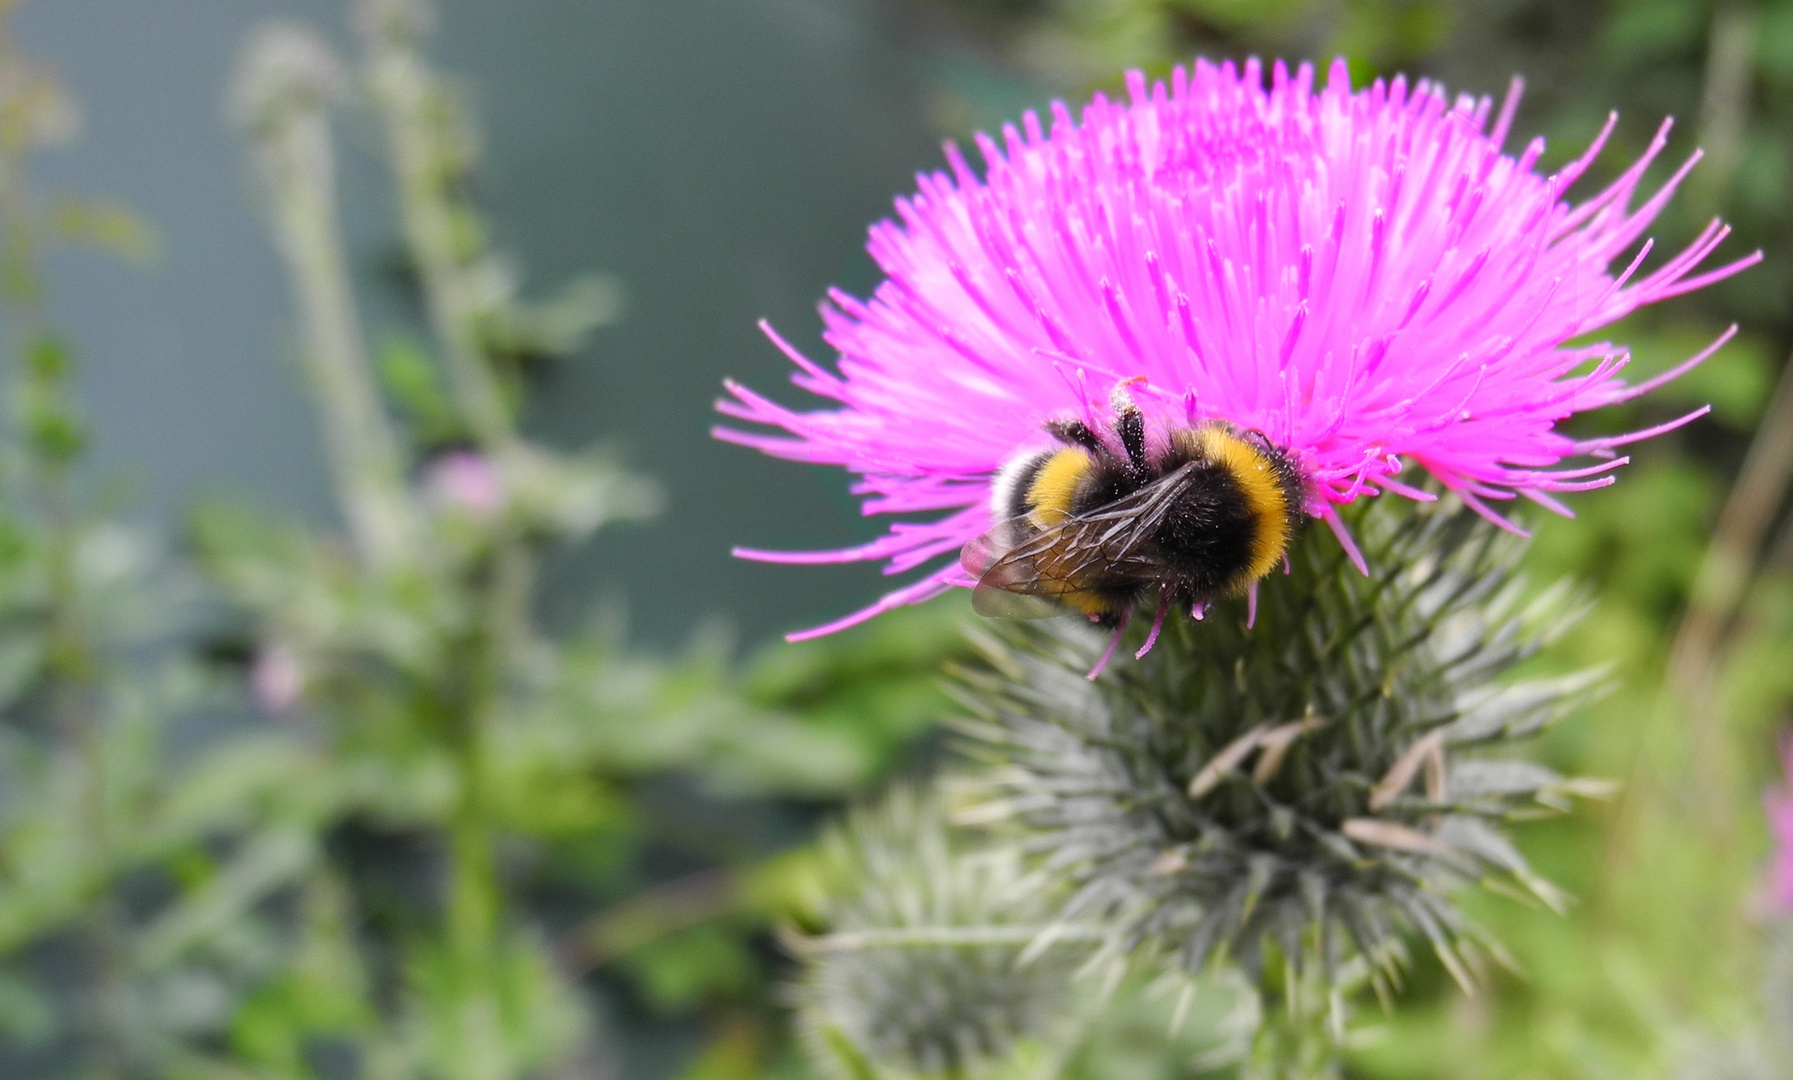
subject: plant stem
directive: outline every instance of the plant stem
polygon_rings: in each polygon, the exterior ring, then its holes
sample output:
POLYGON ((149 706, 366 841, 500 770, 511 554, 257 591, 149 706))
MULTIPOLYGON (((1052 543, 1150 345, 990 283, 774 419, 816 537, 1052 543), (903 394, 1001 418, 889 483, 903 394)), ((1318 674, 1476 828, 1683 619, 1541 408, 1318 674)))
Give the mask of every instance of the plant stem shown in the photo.
MULTIPOLYGON (((373 14, 366 22, 367 79, 382 115, 405 233, 432 330, 462 422, 501 474, 515 444, 511 410, 479 337, 480 305, 463 230, 472 226, 471 213, 455 204, 453 189, 460 175, 452 141, 455 119, 445 92, 414 47, 414 24, 373 14)), ((503 1040, 496 979, 501 960, 504 898, 496 870, 485 799, 485 742, 503 714, 503 684, 510 662, 529 637, 528 612, 535 567, 525 540, 500 517, 487 558, 474 573, 476 620, 465 658, 468 683, 453 720, 462 795, 451 829, 452 876, 448 932, 465 975, 466 1057, 460 1074, 468 1080, 504 1080, 515 1073, 503 1040)))
POLYGON ((451 188, 457 180, 456 149, 452 143, 454 117, 445 90, 415 50, 410 29, 394 21, 370 27, 368 35, 368 79, 382 111, 407 239, 457 405, 475 441, 488 452, 500 452, 514 439, 504 393, 480 344, 479 306, 462 232, 473 224, 453 203, 451 188))
POLYGON ((75 554, 82 538, 68 473, 80 450, 65 353, 48 331, 38 267, 34 207, 25 173, 37 126, 36 112, 55 91, 49 84, 37 85, 14 47, 9 7, 0 9, 0 68, 11 91, 0 106, 0 273, 18 361, 15 401, 21 456, 43 520, 45 673, 49 684, 49 709, 62 746, 80 763, 77 830, 90 877, 91 906, 84 932, 90 979, 88 1029, 94 1074, 105 1079, 122 1075, 125 1058, 120 1020, 124 994, 123 950, 111 880, 113 847, 106 751, 97 713, 97 657, 83 617, 75 554))
MULTIPOLYGON (((1695 791, 1730 793, 1736 767, 1722 709, 1713 694, 1729 627, 1742 604, 1758 563, 1758 556, 1793 481, 1793 365, 1789 363, 1751 444, 1741 471, 1721 513, 1670 650, 1664 689, 1672 701, 1686 712, 1692 744, 1695 791)), ((1733 814, 1727 795, 1700 799, 1708 823, 1718 836, 1729 841, 1733 814)))
POLYGON ((1702 216, 1716 214, 1722 209, 1745 146, 1759 17, 1752 4, 1724 3, 1717 7, 1710 25, 1698 130, 1699 144, 1706 152, 1706 164, 1692 179, 1690 197, 1693 209, 1702 216))
POLYGON ((824 952, 903 947, 934 948, 945 946, 977 947, 1003 945, 1028 945, 1048 936, 1054 942, 1098 943, 1112 937, 1111 931, 1097 924, 1056 923, 1044 925, 945 926, 910 926, 842 931, 815 938, 789 937, 788 942, 795 950, 805 952, 824 952))
MULTIPOLYGON (((583 974, 612 962, 639 947, 708 920, 743 911, 749 902, 739 871, 731 868, 712 868, 656 885, 585 919, 563 935, 559 951, 568 970, 583 974)), ((804 939, 804 947, 818 944, 822 939, 804 939)))
POLYGON ((300 310, 306 365, 321 399, 326 452, 339 490, 349 529, 369 566, 387 569, 403 562, 414 548, 416 532, 404 491, 398 449, 372 377, 350 287, 350 277, 338 232, 331 145, 326 116, 320 107, 295 102, 270 119, 259 132, 263 163, 273 195, 280 246, 294 281, 300 310))
MULTIPOLYGON (((504 1080, 512 1075, 507 1059, 493 976, 497 967, 501 900, 487 817, 482 730, 475 709, 463 709, 453 733, 460 794, 450 825, 450 876, 446 933, 465 992, 461 999, 465 1053, 458 1063, 464 1080, 504 1080)), ((484 692, 476 684, 473 701, 484 692)))

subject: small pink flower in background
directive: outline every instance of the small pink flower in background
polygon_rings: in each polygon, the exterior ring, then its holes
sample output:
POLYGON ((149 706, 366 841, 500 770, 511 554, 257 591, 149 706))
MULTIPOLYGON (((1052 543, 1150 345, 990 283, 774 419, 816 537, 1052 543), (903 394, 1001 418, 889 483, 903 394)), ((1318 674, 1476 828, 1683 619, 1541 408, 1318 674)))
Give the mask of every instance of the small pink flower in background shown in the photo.
POLYGON ((1060 415, 1099 421, 1111 387, 1128 379, 1154 426, 1221 420, 1260 431, 1287 451, 1304 476, 1308 513, 1326 520, 1356 559, 1336 512, 1359 497, 1384 493, 1430 498, 1396 475, 1415 463, 1487 517, 1512 527, 1489 503, 1519 496, 1568 514, 1554 495, 1610 484, 1615 448, 1694 418, 1621 437, 1577 440, 1555 430, 1569 415, 1634 398, 1706 358, 1725 338, 1662 377, 1631 385, 1619 377, 1630 356, 1617 344, 1569 344, 1646 305, 1707 285, 1759 260, 1759 254, 1701 271, 1729 230, 1715 220, 1683 251, 1642 270, 1652 245, 1639 241, 1693 161, 1633 208, 1644 171, 1665 146, 1667 127, 1613 184, 1575 204, 1564 197, 1608 139, 1610 122, 1586 152, 1553 176, 1536 171, 1541 139, 1514 156, 1502 152, 1518 94, 1501 107, 1400 78, 1353 92, 1341 61, 1318 88, 1311 68, 1265 72, 1255 63, 1177 69, 1167 86, 1131 73, 1126 105, 1098 96, 1079 118, 1056 102, 1047 122, 1030 113, 998 141, 979 135, 983 175, 949 146, 948 171, 930 174, 870 234, 868 249, 887 277, 865 301, 833 289, 822 309, 826 342, 841 354, 831 371, 766 331, 799 369, 792 382, 831 404, 821 411, 795 412, 731 381, 721 412, 778 433, 718 429, 717 436, 790 460, 842 466, 855 474, 865 513, 897 516, 885 537, 859 547, 813 554, 738 550, 743 557, 796 564, 885 559, 889 574, 934 567, 863 611, 792 638, 820 635, 969 583, 954 554, 990 527, 991 476, 1015 453, 1047 445, 1041 422, 1060 415))
POLYGON ((304 672, 298 659, 288 648, 275 644, 263 646, 256 655, 250 673, 250 686, 253 697, 260 707, 270 713, 283 713, 299 702, 304 686, 304 672))
POLYGON ((478 519, 488 519, 496 515, 503 507, 506 495, 502 476, 486 456, 472 451, 453 451, 436 458, 424 469, 423 486, 427 498, 438 507, 463 511, 478 519))
POLYGON ((1782 740, 1784 786, 1769 791, 1764 798, 1766 815, 1775 844, 1767 884, 1767 900, 1772 911, 1779 915, 1793 915, 1793 736, 1782 740))

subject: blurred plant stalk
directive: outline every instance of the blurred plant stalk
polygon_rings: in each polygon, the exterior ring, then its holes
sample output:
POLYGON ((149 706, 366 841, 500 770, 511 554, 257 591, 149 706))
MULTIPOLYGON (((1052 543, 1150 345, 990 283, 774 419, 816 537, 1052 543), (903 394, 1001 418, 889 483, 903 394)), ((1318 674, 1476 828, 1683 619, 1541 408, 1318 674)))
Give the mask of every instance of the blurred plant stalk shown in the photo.
MULTIPOLYGON (((1750 443, 1741 470, 1726 497, 1668 647, 1663 678, 1648 736, 1638 742, 1638 759, 1607 860, 1609 872, 1618 873, 1636 855, 1638 830, 1646 827, 1647 805, 1673 783, 1680 765, 1652 764, 1645 747, 1650 740, 1670 740, 1674 760, 1686 749, 1686 800, 1695 807, 1694 821, 1709 842, 1731 850, 1739 844, 1735 791, 1743 775, 1740 740, 1721 692, 1722 666, 1733 647, 1737 620, 1751 588, 1771 566, 1762 553, 1793 478, 1793 364, 1783 364, 1780 380, 1750 443)), ((1722 214, 1743 153, 1749 123, 1760 17, 1752 5, 1725 3, 1715 8, 1708 29, 1699 121, 1700 142, 1708 157, 1704 167, 1694 173, 1691 195, 1696 211, 1705 216, 1722 214)))
MULTIPOLYGON (((507 404, 493 360, 481 347, 481 308, 472 259, 478 255, 477 221, 467 208, 456 205, 452 192, 470 161, 460 141, 466 132, 448 91, 416 48, 428 26, 432 13, 416 0, 364 0, 358 12, 365 56, 364 78, 381 116, 408 249, 457 409, 474 443, 503 478, 517 456, 513 409, 507 404)), ((454 866, 448 913, 451 936, 469 972, 488 972, 495 966, 501 904, 484 799, 485 747, 490 726, 500 719, 500 686, 507 660, 525 640, 534 563, 524 537, 501 519, 493 538, 489 569, 477 586, 479 614, 463 645, 469 672, 463 698, 452 711, 451 729, 461 773, 461 797, 451 833, 454 866)), ((508 1076, 496 1052, 498 1024, 491 987, 484 987, 468 1020, 469 1078, 508 1076)))
POLYGON ((1754 4, 1722 3, 1715 10, 1708 34, 1707 54, 1699 120, 1700 144, 1706 155, 1705 166, 1693 175, 1690 198, 1701 215, 1715 215, 1724 210, 1728 194, 1744 153, 1750 110, 1751 84, 1755 74, 1756 45, 1761 20, 1754 4))
MULTIPOLYGON (((38 262, 37 217, 25 170, 34 149, 57 138, 63 122, 55 114, 71 109, 44 72, 34 70, 16 51, 10 21, 0 21, 0 150, 0 247, 4 252, 4 293, 16 351, 16 404, 21 457, 49 533, 47 610, 49 665, 57 682, 54 698, 57 727, 90 764, 89 786, 102 784, 91 704, 92 650, 82 627, 72 565, 79 532, 70 487, 70 470, 81 455, 83 439, 69 383, 67 350, 49 329, 38 262)), ((104 848, 104 806, 100 803, 92 825, 96 845, 104 848)), ((0 10, 0 19, 10 20, 11 5, 0 10)))
POLYGON ((248 65, 235 102, 238 118, 254 132, 263 179, 269 192, 278 244, 291 275, 303 341, 300 352, 319 398, 325 446, 347 522, 362 557, 375 569, 392 570, 416 554, 418 531, 404 493, 397 444, 379 400, 350 287, 350 277, 337 224, 333 153, 326 109, 341 95, 343 75, 333 56, 312 36, 298 27, 276 26, 264 32, 248 65))
MULTIPOLYGON (((1684 711, 1690 725, 1696 791, 1731 791, 1739 778, 1736 742, 1715 695, 1727 633, 1759 568, 1759 554, 1793 475, 1793 366, 1784 366, 1780 384, 1750 446, 1741 473, 1728 496, 1695 579, 1685 612, 1675 632, 1666 669, 1665 700, 1684 711)), ((1760 16, 1751 4, 1719 4, 1710 23, 1699 130, 1708 165, 1697 173, 1693 197, 1700 212, 1715 215, 1724 211, 1731 184, 1743 156, 1760 16)), ((1705 797, 1698 800, 1707 827, 1721 843, 1734 843, 1734 816, 1729 799, 1705 797)))
MULTIPOLYGON (((503 406, 488 358, 480 351, 472 293, 454 241, 448 186, 456 176, 446 135, 457 118, 414 45, 429 16, 421 4, 390 0, 365 0, 358 11, 366 60, 365 76, 387 131, 388 154, 412 263, 418 273, 429 319, 463 422, 502 478, 504 451, 513 441, 510 411, 503 406)), ((465 653, 468 680, 450 709, 449 730, 460 771, 459 802, 451 827, 452 874, 447 914, 450 939, 464 969, 483 981, 467 999, 467 1080, 498 1080, 513 1074, 504 1061, 495 988, 483 980, 496 967, 502 903, 484 802, 487 729, 499 719, 499 686, 507 659, 519 642, 529 596, 529 555, 515 531, 500 524, 489 568, 475 601, 480 612, 456 650, 465 653)))
POLYGON ((96 649, 83 619, 75 562, 82 534, 71 490, 70 472, 82 455, 84 438, 71 390, 69 354, 48 325, 39 260, 38 213, 26 173, 34 151, 66 140, 78 126, 78 113, 48 72, 37 67, 19 53, 11 20, 17 4, 0 5, 0 240, 6 313, 14 343, 14 445, 6 449, 19 460, 42 521, 44 670, 55 731, 79 771, 76 831, 91 878, 80 885, 86 895, 86 974, 93 988, 83 1019, 95 1074, 103 1079, 122 1075, 125 1056, 120 1014, 124 996, 124 957, 111 873, 114 861, 107 754, 96 708, 96 649))
MULTIPOLYGON (((1790 360, 1746 455, 1742 469, 1724 504, 1670 650, 1665 683, 1671 699, 1686 711, 1692 730, 1696 786, 1704 790, 1730 790, 1738 777, 1732 737, 1714 693, 1731 626, 1762 566, 1761 552, 1793 482, 1793 364, 1790 360)), ((1733 824, 1729 803, 1719 798, 1700 800, 1717 832, 1729 839, 1733 824)))
POLYGON ((428 26, 429 10, 409 0, 366 0, 359 19, 367 53, 365 79, 374 96, 383 121, 405 235, 443 362, 460 412, 475 442, 486 452, 501 456, 514 440, 513 411, 493 366, 481 347, 479 285, 477 278, 478 223, 454 198, 453 191, 467 164, 470 137, 455 110, 452 94, 419 54, 416 43, 428 26))
MULTIPOLYGON (((448 876, 444 932, 460 992, 458 1021, 445 1028, 460 1044, 435 1050, 463 1080, 509 1080, 528 1067, 507 1051, 497 985, 507 921, 486 804, 490 728, 501 719, 501 683, 524 638, 531 575, 525 538, 502 513, 490 515, 494 534, 482 566, 464 567, 434 548, 419 524, 426 511, 403 481, 397 440, 387 421, 352 297, 333 188, 333 159, 327 113, 343 77, 324 45, 304 30, 276 27, 265 34, 246 63, 238 108, 254 133, 274 208, 277 234, 290 271, 310 370, 315 381, 340 501, 368 573, 419 577, 427 590, 465 591, 469 617, 447 631, 442 679, 427 705, 456 770, 456 802, 448 822, 448 876)), ((503 460, 514 441, 510 415, 476 335, 477 314, 450 232, 448 147, 440 137, 452 115, 412 45, 423 13, 414 5, 368 2, 360 8, 370 81, 390 136, 389 148, 406 235, 463 422, 504 482, 503 460)))

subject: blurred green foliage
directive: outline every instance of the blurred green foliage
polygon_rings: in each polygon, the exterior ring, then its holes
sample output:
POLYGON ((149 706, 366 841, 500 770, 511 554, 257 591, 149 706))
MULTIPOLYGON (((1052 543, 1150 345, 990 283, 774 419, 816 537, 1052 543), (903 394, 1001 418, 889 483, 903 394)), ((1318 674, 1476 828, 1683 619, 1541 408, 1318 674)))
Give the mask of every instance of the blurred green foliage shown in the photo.
POLYGON ((597 1005, 700 1019, 719 1039, 699 1067, 752 1072, 781 1051, 768 927, 802 907, 810 862, 800 849, 819 810, 930 754, 928 734, 947 705, 935 673, 962 649, 951 604, 891 620, 800 653, 770 648, 743 662, 723 630, 702 631, 681 656, 636 654, 611 617, 556 642, 534 631, 534 561, 544 552, 653 509, 659 494, 604 451, 561 453, 526 440, 515 427, 530 373, 618 313, 619 287, 603 275, 581 277, 545 303, 524 301, 465 192, 473 157, 468 117, 420 52, 431 12, 401 0, 368 0, 355 8, 364 51, 354 75, 306 30, 276 26, 251 43, 232 102, 261 166, 276 243, 292 274, 302 365, 312 379, 346 528, 338 535, 227 501, 199 508, 189 529, 190 562, 170 563, 93 509, 70 355, 44 322, 38 259, 43 242, 99 244, 130 260, 153 255, 154 233, 112 204, 38 198, 26 188, 32 154, 70 134, 73 107, 51 78, 0 38, 0 241, 15 359, 0 531, 0 1073, 99 1080, 583 1076, 628 1066, 597 1005), (363 342, 336 229, 329 107, 355 87, 385 123, 399 225, 428 319, 374 351, 363 342))

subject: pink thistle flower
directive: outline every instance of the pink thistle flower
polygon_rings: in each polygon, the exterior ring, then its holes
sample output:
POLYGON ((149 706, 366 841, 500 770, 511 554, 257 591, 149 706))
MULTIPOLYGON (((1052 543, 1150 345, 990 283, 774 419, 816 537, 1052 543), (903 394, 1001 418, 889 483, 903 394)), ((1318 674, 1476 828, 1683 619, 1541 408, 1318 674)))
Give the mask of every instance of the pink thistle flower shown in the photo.
POLYGON ((1784 739, 1782 747, 1784 782, 1781 788, 1767 792, 1764 797, 1766 817, 1775 843, 1767 885, 1767 900, 1772 910, 1779 915, 1793 915, 1793 738, 1784 739))
POLYGON ((1061 102, 992 138, 978 135, 983 177, 950 145, 946 170, 918 177, 918 190, 869 231, 868 250, 887 276, 867 301, 831 289, 821 312, 838 369, 825 369, 764 328, 797 367, 793 383, 833 404, 823 411, 795 412, 731 381, 720 412, 782 433, 717 429, 716 436, 792 460, 843 466, 857 475, 864 513, 897 515, 886 536, 857 548, 804 554, 738 549, 741 557, 796 564, 883 560, 892 574, 947 560, 859 613, 791 638, 821 635, 972 582, 951 555, 991 527, 991 478, 1015 455, 1052 445, 1043 421, 1079 415, 1095 426, 1109 388, 1129 380, 1152 425, 1220 420, 1259 431, 1285 450, 1301 474, 1308 514, 1324 519, 1362 567, 1337 511, 1358 498, 1385 492, 1431 498, 1398 477, 1406 461, 1420 466, 1488 519, 1517 530, 1488 503, 1521 496, 1568 515, 1556 495, 1610 484, 1615 448, 1683 424, 1706 410, 1630 435, 1576 441, 1554 429, 1567 416, 1634 398, 1699 363, 1731 334, 1660 378, 1630 385, 1619 377, 1630 356, 1617 344, 1569 344, 1645 305, 1705 286, 1758 261, 1760 253, 1702 271, 1729 229, 1715 219, 1684 251, 1640 275, 1650 242, 1621 264, 1699 155, 1634 207, 1644 171, 1666 146, 1666 121, 1644 155, 1607 188, 1576 204, 1564 196, 1606 143, 1613 119, 1580 157, 1551 177, 1536 172, 1542 139, 1512 157, 1501 150, 1517 101, 1518 82, 1490 126, 1492 104, 1398 77, 1353 93, 1342 61, 1317 90, 1312 67, 1274 66, 1268 88, 1257 61, 1176 70, 1167 87, 1131 72, 1127 105, 1097 95, 1078 121, 1061 102))
POLYGON ((484 521, 495 517, 503 507, 506 496, 504 480, 495 466, 486 456, 470 451, 452 451, 434 459, 425 470, 422 486, 429 503, 446 510, 461 511, 478 520, 484 521))
POLYGON ((290 650, 279 644, 264 645, 257 653, 251 668, 249 681, 254 699, 265 711, 276 714, 285 712, 297 704, 304 690, 305 674, 299 658, 290 650))

